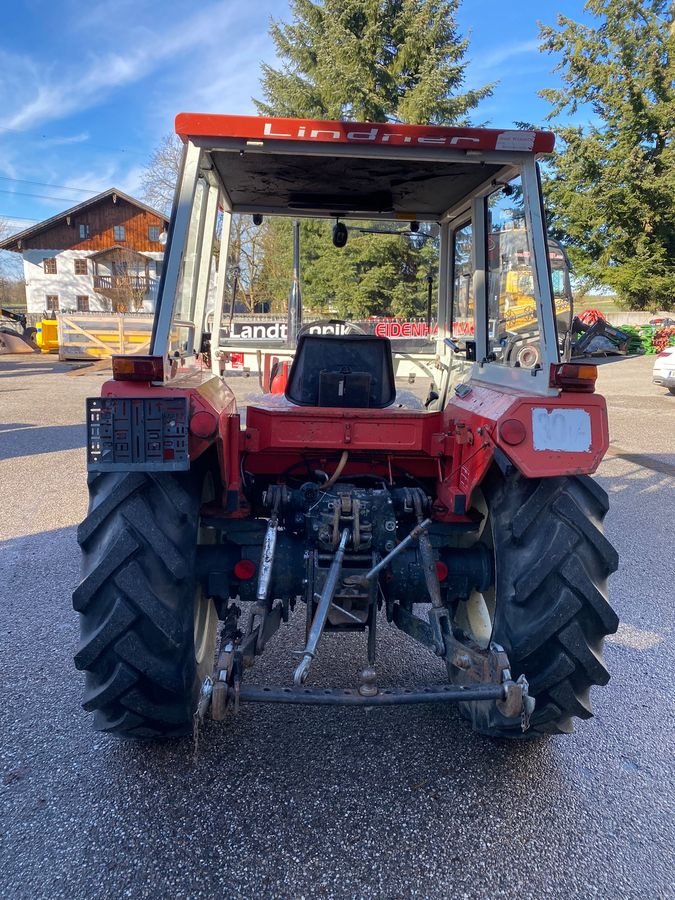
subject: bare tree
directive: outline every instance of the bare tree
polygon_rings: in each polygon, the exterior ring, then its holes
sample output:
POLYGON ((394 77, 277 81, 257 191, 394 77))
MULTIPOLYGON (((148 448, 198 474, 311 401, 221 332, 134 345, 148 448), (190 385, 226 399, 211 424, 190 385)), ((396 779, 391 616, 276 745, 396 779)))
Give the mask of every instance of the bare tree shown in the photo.
MULTIPOLYGON (((0 251, 0 306, 7 307, 19 307, 25 309, 26 303, 25 284, 23 276, 23 268, 21 255, 14 252, 0 251)), ((13 230, 6 219, 0 219, 0 242, 12 234, 13 230)))
POLYGON ((179 175, 183 148, 183 143, 176 134, 168 134, 163 138, 158 146, 154 149, 142 175, 143 198, 146 203, 159 211, 168 215, 171 209, 175 186, 179 175))

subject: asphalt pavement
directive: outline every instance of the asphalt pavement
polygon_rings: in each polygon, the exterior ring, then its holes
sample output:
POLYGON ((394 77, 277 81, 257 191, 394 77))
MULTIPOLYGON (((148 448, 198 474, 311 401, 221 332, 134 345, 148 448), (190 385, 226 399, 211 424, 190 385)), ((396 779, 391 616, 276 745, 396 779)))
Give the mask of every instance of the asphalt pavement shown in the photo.
MULTIPOLYGON (((0 357, 0 893, 3 898, 421 898, 674 898, 674 660, 673 641, 675 482, 675 397, 651 383, 650 358, 611 361, 600 368, 600 387, 610 403, 612 447, 597 476, 611 496, 606 532, 620 553, 620 568, 610 581, 610 596, 623 624, 605 646, 611 684, 594 692, 595 719, 579 723, 575 735, 522 744, 489 740, 472 733, 453 708, 426 705, 371 709, 244 706, 234 721, 207 724, 195 758, 192 743, 137 745, 96 734, 79 704, 83 678, 71 664, 79 627, 69 599, 79 574, 75 527, 86 512, 83 400, 100 392, 102 375, 68 376, 69 367, 49 357, 0 357)), ((414 685, 445 680, 441 664, 390 628, 380 633, 378 672, 381 683, 414 685)), ((356 634, 347 641, 329 635, 311 673, 319 684, 349 684, 362 665, 364 637, 356 634)), ((260 663, 260 676, 287 680, 302 636, 299 623, 283 630, 260 663)))

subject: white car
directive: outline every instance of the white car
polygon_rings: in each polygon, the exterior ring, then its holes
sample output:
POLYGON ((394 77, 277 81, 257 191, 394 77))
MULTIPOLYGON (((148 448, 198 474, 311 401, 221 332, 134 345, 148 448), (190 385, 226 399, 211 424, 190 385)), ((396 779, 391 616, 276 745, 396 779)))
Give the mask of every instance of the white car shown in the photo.
POLYGON ((658 353, 655 359, 653 374, 653 383, 667 387, 671 394, 675 394, 675 346, 671 346, 658 353))

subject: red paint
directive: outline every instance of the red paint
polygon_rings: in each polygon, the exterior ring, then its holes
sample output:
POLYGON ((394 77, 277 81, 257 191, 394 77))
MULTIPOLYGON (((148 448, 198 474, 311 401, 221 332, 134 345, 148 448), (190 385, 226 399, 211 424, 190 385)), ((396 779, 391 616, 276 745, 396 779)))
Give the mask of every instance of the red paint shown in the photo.
POLYGON ((270 388, 270 393, 278 395, 283 394, 285 391, 288 380, 289 362, 286 360, 281 363, 281 366, 277 373, 271 381, 270 388))
POLYGON ((402 472, 435 482, 433 517, 442 521, 462 521, 471 506, 472 493, 486 475, 498 447, 527 478, 594 473, 609 445, 605 399, 599 395, 562 393, 555 397, 523 396, 493 386, 470 382, 472 390, 462 399, 456 397, 441 411, 432 413, 394 408, 379 410, 292 407, 282 408, 248 407, 247 426, 242 432, 233 394, 219 377, 202 381, 203 373, 186 370, 165 386, 128 382, 109 381, 103 387, 103 396, 142 397, 162 395, 189 396, 191 416, 189 450, 192 461, 216 444, 223 485, 222 507, 233 517, 245 517, 249 512, 240 490, 240 454, 246 454, 246 470, 255 475, 283 478, 288 471, 311 460, 329 472, 345 449, 350 453, 342 476, 365 474, 378 475, 388 481, 402 472), (532 409, 552 410, 561 408, 584 409, 590 415, 592 446, 586 452, 535 451, 532 436, 532 409))
POLYGON ((555 137, 551 132, 468 128, 457 127, 408 125, 389 123, 362 123, 301 119, 186 113, 177 114, 175 122, 176 133, 185 141, 191 138, 227 138, 271 142, 282 140, 304 143, 353 144, 367 146, 415 147, 471 151, 487 151, 516 149, 521 152, 550 153, 554 148, 555 137))

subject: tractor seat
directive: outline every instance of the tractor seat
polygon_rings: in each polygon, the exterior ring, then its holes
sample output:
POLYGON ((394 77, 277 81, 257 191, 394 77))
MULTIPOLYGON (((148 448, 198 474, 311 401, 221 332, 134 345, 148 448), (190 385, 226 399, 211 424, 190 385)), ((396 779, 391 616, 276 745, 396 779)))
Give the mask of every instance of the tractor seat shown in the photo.
POLYGON ((365 334, 335 335, 324 335, 307 333, 300 336, 288 378, 285 394, 287 401, 300 406, 356 408, 386 408, 394 402, 396 394, 390 339, 365 334))

